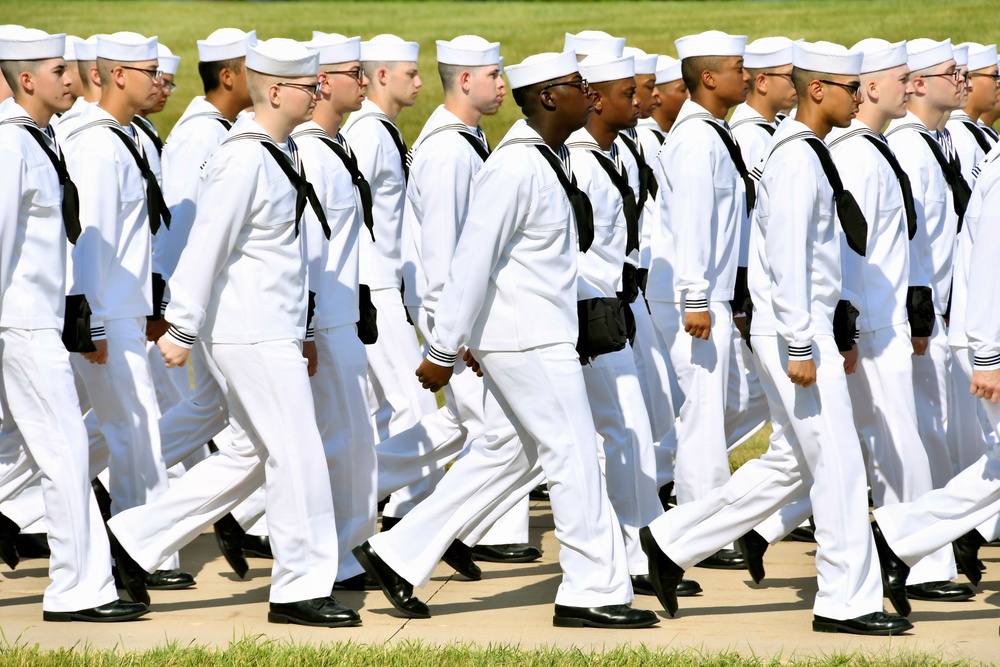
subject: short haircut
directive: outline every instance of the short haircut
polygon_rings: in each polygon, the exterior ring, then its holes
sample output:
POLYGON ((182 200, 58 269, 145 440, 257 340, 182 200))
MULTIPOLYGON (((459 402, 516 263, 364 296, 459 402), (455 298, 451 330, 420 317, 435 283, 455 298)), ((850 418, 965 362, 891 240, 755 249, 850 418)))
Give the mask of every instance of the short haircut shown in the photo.
POLYGON ((281 80, 281 78, 261 73, 248 68, 246 72, 248 91, 250 97, 253 104, 258 104, 264 101, 262 91, 270 87, 273 83, 281 80))
POLYGON ((10 60, 0 62, 0 69, 4 78, 14 94, 17 95, 21 90, 19 80, 21 72, 29 72, 33 74, 38 72, 41 61, 37 60, 16 61, 10 60))
POLYGON ((808 87, 810 82, 821 79, 826 75, 819 72, 793 67, 792 74, 792 79, 796 92, 801 99, 805 99, 808 95, 808 87))
POLYGON ((401 61, 362 61, 361 64, 372 85, 376 83, 375 72, 380 69, 384 69, 392 71, 399 65, 401 61))
POLYGON ((124 65, 119 61, 102 58, 98 58, 96 62, 97 69, 101 80, 101 85, 102 89, 109 84, 112 79, 111 73, 116 67, 124 65))
POLYGON ((95 85, 92 81, 90 75, 90 69, 96 66, 96 61, 92 60, 88 61, 81 61, 77 61, 77 69, 81 80, 86 88, 88 89, 95 85))
POLYGON ((723 56, 696 56, 694 57, 684 58, 681 62, 681 73, 684 81, 689 90, 693 92, 700 88, 701 84, 702 73, 707 70, 712 71, 720 71, 725 57, 723 56))
POLYGON ((207 93, 216 89, 221 85, 220 78, 220 74, 223 69, 229 69, 238 74, 242 72, 245 59, 242 57, 230 59, 198 63, 198 69, 203 85, 204 92, 207 93))
POLYGON ((533 111, 534 103, 532 100, 537 100, 539 95, 547 82, 540 82, 531 85, 513 89, 512 93, 514 101, 517 105, 526 115, 531 111, 533 111))

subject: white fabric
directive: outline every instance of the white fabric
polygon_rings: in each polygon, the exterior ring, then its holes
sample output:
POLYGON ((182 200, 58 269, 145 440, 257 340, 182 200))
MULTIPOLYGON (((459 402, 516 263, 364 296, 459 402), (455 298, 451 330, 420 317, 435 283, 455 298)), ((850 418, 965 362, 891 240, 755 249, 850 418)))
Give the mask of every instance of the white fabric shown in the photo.
POLYGON ((968 58, 967 65, 970 71, 975 71, 988 68, 997 63, 997 45, 993 44, 985 45, 972 42, 966 42, 959 46, 966 46, 968 50, 968 58))
POLYGON ((180 60, 180 56, 175 56, 169 48, 161 43, 157 43, 158 63, 159 67, 164 74, 176 75, 180 60))
POLYGON ((40 30, 29 28, 24 28, 14 34, 0 36, 0 60, 19 61, 42 60, 63 57, 66 50, 66 33, 52 35, 40 30))
POLYGON ((720 56, 724 57, 735 56, 743 56, 747 40, 747 36, 737 35, 732 35, 716 30, 710 30, 698 34, 681 37, 674 42, 680 61, 690 57, 711 56, 720 56))
POLYGON ((123 31, 110 34, 98 34, 96 41, 96 58, 106 59, 114 61, 137 62, 152 60, 157 60, 157 37, 148 37, 132 32, 123 31))
POLYGON ((598 83, 630 78, 636 76, 634 55, 615 57, 605 54, 593 54, 587 56, 579 63, 580 75, 590 83, 598 83))
POLYGON ((975 182, 973 171, 985 157, 986 153, 980 145, 976 138, 976 134, 986 137, 988 144, 993 145, 987 134, 974 123, 964 111, 960 110, 952 111, 946 124, 946 129, 950 134, 953 147, 957 154, 960 162, 962 175, 971 189, 975 182))
POLYGON ((759 38, 747 44, 744 54, 744 67, 752 69, 762 69, 786 65, 792 63, 792 40, 785 36, 759 38))
POLYGON ((659 85, 680 79, 681 77, 681 68, 680 61, 669 56, 663 55, 659 55, 657 58, 656 77, 655 84, 659 85))
POLYGON ((361 41, 360 37, 347 37, 337 34, 330 34, 314 33, 313 40, 304 43, 307 47, 319 52, 319 63, 323 65, 343 63, 360 60, 360 45, 361 41))
POLYGON ((939 42, 935 40, 926 38, 918 38, 907 41, 908 67, 914 72, 921 70, 952 60, 954 56, 950 38, 939 42))
POLYGON ((205 40, 197 40, 199 58, 200 62, 212 62, 246 57, 248 43, 256 41, 256 31, 245 32, 235 28, 220 28, 211 33, 205 40))
POLYGON ((407 42, 397 36, 388 34, 381 34, 361 43, 361 61, 417 62, 419 54, 419 42, 407 42))
POLYGON ((623 56, 630 56, 634 57, 635 65, 635 74, 640 75, 655 75, 657 70, 658 54, 648 54, 641 49, 626 46, 623 50, 623 56))
POLYGON ((559 53, 550 52, 537 54, 525 58, 522 62, 515 65, 506 66, 503 71, 506 74, 512 90, 563 77, 578 71, 576 52, 570 49, 559 53))
POLYGON ((934 488, 941 488, 951 477, 952 472, 947 441, 950 405, 949 400, 951 368, 952 361, 943 316, 937 314, 934 328, 926 354, 913 357, 913 386, 915 398, 919 432, 930 462, 934 488))
POLYGON ((862 51, 864 55, 861 70, 862 74, 876 72, 900 66, 906 64, 908 59, 905 41, 891 43, 885 40, 876 38, 868 38, 862 40, 850 48, 856 51, 862 51))
POLYGON ((286 38, 274 38, 257 42, 247 42, 246 65, 247 69, 267 75, 283 77, 306 77, 318 75, 319 66, 319 54, 300 43, 286 38))
POLYGON ((580 56, 585 56, 593 54, 604 53, 619 57, 623 54, 626 38, 614 37, 605 32, 596 30, 585 30, 575 34, 566 33, 564 40, 564 51, 573 51, 580 56))
POLYGON ((500 59, 499 52, 500 43, 496 42, 490 42, 480 37, 472 35, 463 35, 448 41, 436 40, 437 57, 438 63, 445 64, 467 66, 484 66, 498 64, 500 59))
POLYGON ((807 71, 849 76, 856 76, 860 73, 863 57, 863 52, 848 49, 841 45, 823 41, 811 42, 800 40, 793 43, 792 48, 792 64, 797 68, 807 71))

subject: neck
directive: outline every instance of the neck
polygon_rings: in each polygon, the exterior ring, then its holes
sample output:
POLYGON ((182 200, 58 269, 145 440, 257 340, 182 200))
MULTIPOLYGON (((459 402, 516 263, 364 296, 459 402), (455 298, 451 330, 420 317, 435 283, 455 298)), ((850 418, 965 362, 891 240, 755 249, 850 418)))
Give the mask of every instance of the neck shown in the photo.
POLYGON ((144 119, 148 119, 149 111, 150 110, 139 110, 136 115, 143 118, 144 119))
POLYGON ((563 146, 568 138, 575 130, 566 128, 563 126, 557 125, 544 116, 542 117, 529 117, 526 121, 528 125, 538 133, 546 145, 556 151, 563 146))
POLYGON ((129 102, 124 94, 116 94, 122 91, 116 90, 108 90, 102 95, 98 105, 122 125, 125 126, 129 125, 139 109, 129 102))
POLYGON ((259 109, 255 108, 254 120, 272 139, 278 143, 282 143, 286 142, 293 129, 301 123, 287 118, 268 107, 269 108, 259 109))
POLYGON ((384 90, 373 90, 369 87, 369 94, 368 99, 376 105, 394 124, 402 109, 402 105, 390 99, 384 90))
POLYGON ((974 108, 972 106, 968 106, 962 109, 962 110, 973 122, 977 122, 982 115, 983 110, 974 108))
POLYGON ((877 105, 869 100, 861 105, 857 114, 857 119, 878 135, 885 129, 885 127, 893 118, 880 111, 877 105))
POLYGON ((691 94, 691 100, 698 104, 704 108, 715 117, 720 120, 725 118, 730 108, 714 94, 710 91, 704 88, 700 88, 691 94))
POLYGON ((15 103, 22 107, 32 120, 40 127, 45 128, 49 123, 54 113, 49 109, 43 108, 42 105, 33 104, 34 99, 18 99, 15 97, 15 103))
POLYGON ((756 111, 769 122, 774 122, 776 115, 776 110, 771 109, 771 107, 767 102, 766 98, 758 95, 749 95, 746 103, 751 108, 756 111))
POLYGON ((243 108, 241 101, 236 99, 224 89, 220 87, 205 94, 206 101, 213 105, 225 118, 231 122, 235 121, 236 117, 243 108))
POLYGON ((663 132, 669 132, 676 119, 676 114, 669 114, 666 112, 661 112, 657 109, 653 111, 652 117, 663 132))
POLYGON ((946 121, 949 114, 948 110, 938 109, 933 107, 922 99, 911 97, 908 107, 927 128, 931 130, 936 130, 946 121))
POLYGON ((456 116, 466 125, 472 127, 477 127, 481 120, 483 114, 465 102, 464 98, 458 98, 454 95, 447 95, 445 101, 444 108, 456 116))
POLYGON ((614 128, 602 122, 599 116, 592 114, 591 119, 586 128, 591 135, 603 151, 609 151, 622 128, 614 128))
POLYGON ((84 100, 89 103, 99 102, 101 99, 101 93, 100 89, 95 86, 88 86, 83 95, 84 100))
POLYGON ((800 122, 814 132, 820 139, 824 139, 829 133, 833 126, 827 118, 820 111, 819 107, 815 105, 810 105, 806 106, 800 106, 796 114, 796 121, 800 122))
POLYGON ((312 120, 329 134, 335 138, 343 121, 343 118, 346 114, 346 110, 337 108, 331 103, 326 103, 320 102, 316 106, 312 120))

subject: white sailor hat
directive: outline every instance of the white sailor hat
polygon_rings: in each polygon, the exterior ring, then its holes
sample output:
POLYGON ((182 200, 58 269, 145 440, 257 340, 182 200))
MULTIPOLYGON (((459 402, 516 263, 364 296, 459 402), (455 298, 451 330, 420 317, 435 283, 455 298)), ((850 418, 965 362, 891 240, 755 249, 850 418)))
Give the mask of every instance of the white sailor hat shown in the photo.
POLYGON ((127 62, 136 62, 152 60, 157 60, 157 37, 146 37, 134 32, 122 31, 111 34, 101 34, 97 36, 97 47, 96 52, 97 58, 127 62))
POLYGON ((80 60, 77 54, 76 44, 84 43, 83 39, 77 36, 71 35, 67 35, 65 41, 65 47, 64 58, 67 62, 80 60))
POLYGON ((659 85, 680 79, 682 78, 680 61, 670 56, 660 54, 657 58, 656 77, 655 84, 659 85))
POLYGON ((863 59, 861 73, 865 74, 889 69, 907 64, 908 58, 906 41, 891 43, 886 40, 877 38, 866 38, 853 45, 852 50, 863 52, 863 59))
POLYGON ((0 33, 0 61, 39 60, 64 57, 65 49, 65 34, 51 35, 41 30, 26 28, 0 33))
POLYGON ((635 75, 655 75, 656 72, 657 54, 648 54, 644 51, 635 47, 625 47, 622 56, 632 56, 634 60, 635 75))
POLYGON ((951 40, 938 41, 926 38, 919 38, 907 41, 908 64, 911 71, 919 71, 954 59, 951 40))
POLYGON ((810 71, 840 75, 860 75, 864 54, 860 51, 850 50, 841 45, 825 41, 809 42, 801 40, 793 43, 793 65, 797 68, 810 71))
POLYGON ((505 72, 507 76, 512 90, 551 80, 579 72, 576 53, 570 50, 559 53, 549 52, 530 56, 518 64, 505 67, 505 72))
POLYGON ((475 67, 479 66, 498 65, 500 59, 499 52, 500 46, 499 42, 489 42, 481 37, 470 35, 463 35, 448 41, 436 40, 437 59, 440 64, 475 67))
POLYGON ((157 47, 159 68, 164 74, 176 75, 179 64, 181 59, 180 56, 175 56, 170 49, 161 43, 158 43, 157 47))
POLYGON ((200 62, 215 62, 246 57, 248 45, 256 41, 256 30, 245 32, 236 28, 221 28, 211 33, 205 40, 197 40, 197 44, 200 62))
POLYGON ((357 36, 349 38, 343 35, 332 33, 319 33, 314 31, 312 40, 303 44, 307 47, 318 52, 320 65, 343 63, 360 60, 360 48, 361 38, 357 36))
POLYGON ((626 40, 622 38, 614 37, 606 32, 593 30, 585 30, 575 34, 565 33, 564 51, 574 50, 578 56, 585 56, 595 54, 609 54, 619 57, 623 54, 626 40))
POLYGON ((966 46, 968 50, 968 58, 967 65, 970 71, 974 71, 987 68, 997 64, 997 44, 984 45, 972 42, 966 42, 959 46, 966 46))
POLYGON ((397 36, 389 34, 381 34, 361 43, 361 60, 369 62, 417 62, 419 53, 419 42, 407 42, 397 36))
POLYGON ((304 77, 317 75, 319 71, 319 53, 294 40, 283 38, 274 38, 249 44, 247 48, 246 63, 247 69, 266 75, 286 77, 304 77))
POLYGON ((716 30, 712 30, 687 36, 674 40, 680 61, 691 57, 712 56, 719 56, 723 57, 744 55, 747 37, 739 35, 732 35, 716 30))
POLYGON ((84 62, 96 61, 97 55, 97 35, 92 35, 81 42, 76 44, 74 48, 77 61, 84 62))
POLYGON ((968 43, 961 43, 963 44, 952 45, 953 56, 957 66, 968 66, 968 60, 969 50, 968 43))
POLYGON ((782 36, 758 38, 745 46, 744 58, 744 67, 752 69, 761 69, 784 66, 792 63, 793 40, 782 36))
POLYGON ((634 57, 630 55, 615 57, 608 54, 592 54, 584 58, 578 65, 581 76, 590 83, 599 83, 631 78, 635 76, 634 57))

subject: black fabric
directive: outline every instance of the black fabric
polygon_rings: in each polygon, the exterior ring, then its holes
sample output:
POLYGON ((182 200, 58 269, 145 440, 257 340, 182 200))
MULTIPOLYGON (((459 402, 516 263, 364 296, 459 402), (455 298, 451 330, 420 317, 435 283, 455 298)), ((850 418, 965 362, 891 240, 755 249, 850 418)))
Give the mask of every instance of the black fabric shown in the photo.
POLYGON ((380 121, 386 129, 397 149, 402 165, 404 176, 404 183, 408 182, 409 174, 409 169, 408 150, 399 131, 389 120, 379 118, 380 121))
POLYGON ((231 130, 233 125, 229 120, 223 117, 220 116, 215 119, 222 124, 227 130, 231 130))
POLYGON ((628 329, 624 310, 626 306, 619 298, 594 298, 578 301, 579 333, 577 351, 581 357, 588 358, 624 349, 628 339, 628 329))
POLYGON ((738 266, 737 269, 734 291, 734 296, 730 303, 733 312, 747 312, 746 303, 751 297, 748 285, 748 271, 747 267, 738 266))
POLYGON ((51 162, 57 173, 62 189, 62 197, 61 208, 65 231, 70 243, 75 244, 81 233, 81 229, 79 217, 79 198, 78 189, 70 178, 64 157, 55 153, 49 147, 41 130, 24 123, 24 128, 41 147, 51 162))
POLYGON ((659 144, 662 146, 665 141, 665 136, 663 132, 654 128, 652 131, 659 144))
POLYGON ((993 149, 983 129, 976 123, 970 120, 962 120, 961 122, 972 135, 984 153, 988 153, 993 149))
POLYGON ((152 142, 157 152, 157 156, 162 156, 163 146, 163 142, 153 129, 151 129, 149 125, 147 125, 148 121, 138 120, 142 117, 137 117, 137 120, 133 124, 143 132, 152 142))
POLYGON ((143 178, 146 182, 146 200, 150 229, 155 234, 158 230, 162 220, 163 224, 169 229, 171 214, 163 198, 162 192, 145 156, 141 154, 134 140, 116 126, 107 125, 121 140, 138 165, 143 178))
POLYGON ((327 239, 331 238, 331 231, 322 206, 312 186, 303 173, 295 169, 290 158, 274 143, 267 141, 261 141, 260 143, 274 159, 289 180, 296 191, 295 231, 297 236, 299 229, 299 223, 307 201, 318 218, 327 239))
POLYGON ((458 134, 462 136, 473 148, 475 151, 484 162, 489 157, 490 153, 489 149, 478 138, 467 132, 459 131, 458 134))
POLYGON ((806 137, 805 142, 811 146, 819 159, 822 168, 834 192, 837 216, 844 231, 849 246, 860 256, 866 256, 868 225, 863 213, 851 193, 843 188, 843 184, 828 148, 822 141, 814 137, 806 137))
POLYGON ((755 206, 756 196, 756 192, 755 187, 738 146, 726 129, 713 120, 706 118, 703 120, 715 130, 724 144, 739 174, 745 183, 746 197, 746 210, 748 217, 755 206))
POLYGON ((840 352, 848 352, 854 347, 857 334, 857 319, 860 314, 858 310, 847 300, 840 300, 835 310, 833 321, 833 328, 835 341, 840 352))
POLYGON ((624 262, 622 276, 622 290, 617 293, 618 297, 628 303, 633 303, 637 298, 639 293, 638 270, 634 265, 624 262))
POLYGON ((62 337, 64 345, 69 352, 86 353, 97 351, 91 337, 91 319, 92 311, 84 294, 66 296, 65 303, 65 316, 62 337))
POLYGON ((375 241, 373 215, 373 203, 370 185, 360 170, 356 157, 335 141, 321 137, 322 141, 340 158, 351 177, 353 184, 358 190, 361 201, 364 224, 370 233, 372 241, 375 241))
POLYGON ((637 283, 643 294, 645 294, 647 284, 648 280, 649 269, 639 268, 637 271, 637 283))
POLYGON ((162 307, 166 283, 161 273, 152 272, 152 306, 153 310, 152 315, 146 317, 148 321, 159 321, 162 317, 162 307))
POLYGON ((773 136, 776 130, 774 126, 766 122, 762 123, 758 122, 757 125, 771 136, 773 136))
POLYGON ((993 127, 985 126, 979 126, 982 130, 988 134, 994 141, 1000 141, 1000 135, 993 127))
POLYGON ((597 162, 607 174, 622 198, 627 234, 625 252, 626 256, 639 248, 639 221, 641 205, 637 203, 634 192, 628 182, 626 175, 618 171, 614 162, 599 150, 590 150, 597 162))
POLYGON ((962 230, 964 215, 971 196, 971 190, 961 173, 961 165, 957 158, 949 161, 937 141, 927 132, 919 131, 920 136, 924 139, 942 170, 945 179, 952 191, 954 210, 958 216, 958 231, 962 230))
POLYGON ((308 293, 307 317, 306 326, 307 331, 311 328, 313 319, 315 314, 316 297, 316 293, 310 290, 308 293))
POLYGON ((359 284, 359 320, 357 324, 357 330, 359 338, 363 344, 368 345, 374 344, 378 340, 377 310, 372 301, 369 285, 359 284))
POLYGON ((658 185, 653 170, 649 165, 642 154, 637 145, 625 132, 619 134, 627 148, 637 163, 639 179, 639 194, 637 202, 639 209, 643 208, 648 197, 656 197, 658 190, 658 185))
POLYGON ((577 186, 575 176, 571 181, 560 161, 547 145, 535 144, 539 151, 555 172, 559 181, 567 196, 573 210, 577 226, 579 248, 581 252, 586 252, 592 244, 595 237, 592 205, 586 194, 577 186))
POLYGON ((932 294, 932 288, 927 286, 910 286, 907 291, 906 306, 908 319, 913 337, 929 337, 933 332, 936 319, 932 294))
POLYGON ((903 169, 889 146, 883 141, 873 135, 865 133, 864 135, 880 153, 890 166, 896 176, 900 186, 906 218, 909 239, 914 239, 917 227, 917 218, 910 179, 903 169))

